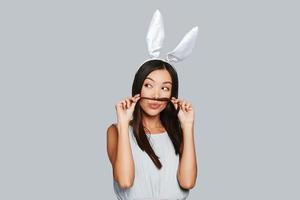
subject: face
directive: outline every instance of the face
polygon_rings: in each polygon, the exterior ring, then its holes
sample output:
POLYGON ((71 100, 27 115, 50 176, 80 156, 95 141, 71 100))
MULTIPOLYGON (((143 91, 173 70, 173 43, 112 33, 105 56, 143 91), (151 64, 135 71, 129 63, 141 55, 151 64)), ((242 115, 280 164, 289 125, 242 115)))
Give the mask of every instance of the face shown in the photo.
MULTIPOLYGON (((172 79, 168 71, 164 69, 160 70, 157 70, 153 71, 148 75, 144 81, 141 92, 141 97, 158 98, 169 98, 171 97, 172 85, 172 79)), ((142 109, 143 109, 145 113, 151 116, 155 116, 159 114, 162 110, 164 110, 168 102, 166 101, 160 101, 145 99, 141 99, 140 101, 140 105, 142 109)))

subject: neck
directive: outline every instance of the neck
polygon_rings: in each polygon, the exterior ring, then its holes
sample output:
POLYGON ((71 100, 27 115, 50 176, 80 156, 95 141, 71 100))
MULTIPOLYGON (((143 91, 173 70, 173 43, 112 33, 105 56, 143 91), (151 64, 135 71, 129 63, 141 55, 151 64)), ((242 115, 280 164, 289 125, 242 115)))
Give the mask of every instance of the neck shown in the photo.
POLYGON ((163 127, 161 122, 160 117, 159 115, 155 116, 151 116, 143 115, 143 125, 146 127, 151 129, 152 128, 159 128, 163 127))

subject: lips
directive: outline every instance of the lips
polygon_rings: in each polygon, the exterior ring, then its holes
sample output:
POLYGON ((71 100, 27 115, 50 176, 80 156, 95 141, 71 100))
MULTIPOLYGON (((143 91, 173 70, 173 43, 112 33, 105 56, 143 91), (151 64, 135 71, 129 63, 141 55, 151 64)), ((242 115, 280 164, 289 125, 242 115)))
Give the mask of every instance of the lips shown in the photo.
POLYGON ((148 104, 150 108, 154 109, 158 109, 160 106, 160 104, 158 103, 150 103, 148 104))

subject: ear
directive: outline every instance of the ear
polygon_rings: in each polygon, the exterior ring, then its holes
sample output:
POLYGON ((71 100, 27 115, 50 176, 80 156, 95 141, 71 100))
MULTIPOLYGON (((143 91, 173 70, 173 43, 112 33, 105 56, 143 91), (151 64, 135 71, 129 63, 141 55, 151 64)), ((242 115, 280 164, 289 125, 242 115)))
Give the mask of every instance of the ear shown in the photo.
POLYGON ((193 48, 194 48, 195 44, 198 34, 198 26, 194 27, 183 37, 183 38, 173 51, 167 53, 167 61, 174 62, 178 62, 183 60, 189 56, 192 52, 193 48))
POLYGON ((164 27, 163 20, 161 14, 159 10, 156 10, 154 14, 153 15, 148 31, 146 38, 147 45, 148 47, 148 51, 151 57, 158 57, 160 53, 159 51, 162 47, 165 35, 164 31, 164 27))

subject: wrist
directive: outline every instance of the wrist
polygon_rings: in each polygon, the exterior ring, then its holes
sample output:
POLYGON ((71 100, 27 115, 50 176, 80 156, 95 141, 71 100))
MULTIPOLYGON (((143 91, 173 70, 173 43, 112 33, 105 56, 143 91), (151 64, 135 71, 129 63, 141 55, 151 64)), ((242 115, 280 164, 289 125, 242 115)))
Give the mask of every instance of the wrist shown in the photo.
POLYGON ((119 120, 118 119, 117 124, 119 127, 124 127, 129 126, 129 121, 127 120, 119 120))
POLYGON ((181 124, 181 128, 183 129, 187 129, 187 130, 195 128, 194 127, 194 122, 187 122, 189 123, 185 123, 181 124))
POLYGON ((188 138, 193 137, 194 133, 194 128, 193 124, 185 124, 185 125, 181 127, 181 128, 183 132, 183 136, 186 138, 188 138))
POLYGON ((129 128, 129 123, 123 122, 118 121, 117 123, 117 127, 119 135, 120 134, 125 132, 123 131, 127 132, 129 128))
POLYGON ((125 117, 117 117, 117 123, 120 124, 124 125, 125 124, 129 124, 130 120, 125 117))

